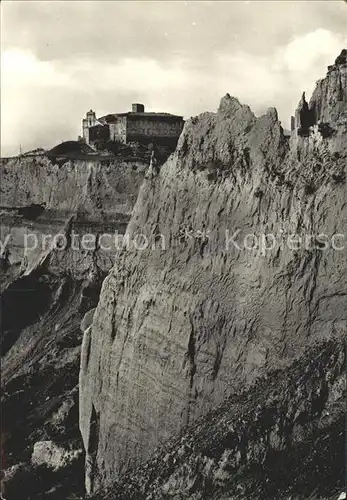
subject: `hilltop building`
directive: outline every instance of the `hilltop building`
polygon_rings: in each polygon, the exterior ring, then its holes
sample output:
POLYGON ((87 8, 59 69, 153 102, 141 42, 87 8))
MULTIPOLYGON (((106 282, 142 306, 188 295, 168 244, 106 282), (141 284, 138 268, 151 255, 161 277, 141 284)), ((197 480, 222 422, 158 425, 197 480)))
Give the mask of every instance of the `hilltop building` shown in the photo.
POLYGON ((122 113, 110 114, 97 118, 95 113, 92 109, 86 113, 86 117, 82 121, 83 139, 87 144, 92 145, 98 141, 118 141, 123 143, 136 142, 143 144, 154 143, 160 145, 175 147, 183 127, 184 123, 183 117, 167 113, 163 113, 145 112, 144 104, 132 104, 132 111, 122 113))

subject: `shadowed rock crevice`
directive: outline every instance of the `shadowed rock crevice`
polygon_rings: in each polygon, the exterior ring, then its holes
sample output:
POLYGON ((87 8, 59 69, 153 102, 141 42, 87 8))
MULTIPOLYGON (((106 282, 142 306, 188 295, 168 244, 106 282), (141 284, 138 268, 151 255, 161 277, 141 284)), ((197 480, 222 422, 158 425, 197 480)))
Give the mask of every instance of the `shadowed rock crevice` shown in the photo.
POLYGON ((305 94, 304 92, 297 111, 297 115, 298 135, 303 136, 308 136, 310 127, 312 127, 316 122, 316 116, 315 109, 310 109, 308 104, 305 98, 305 94))
POLYGON ((10 348, 14 345, 20 334, 21 329, 38 321, 51 305, 53 292, 49 277, 39 273, 35 273, 31 276, 25 276, 11 283, 5 290, 2 296, 2 320, 1 325, 2 329, 1 348, 2 355, 6 354, 10 348))
POLYGON ((86 462, 85 466, 86 474, 86 488, 91 491, 95 488, 95 484, 97 479, 96 460, 98 449, 99 436, 100 424, 100 415, 96 411, 93 404, 90 419, 89 431, 88 444, 88 448, 86 452, 86 462))

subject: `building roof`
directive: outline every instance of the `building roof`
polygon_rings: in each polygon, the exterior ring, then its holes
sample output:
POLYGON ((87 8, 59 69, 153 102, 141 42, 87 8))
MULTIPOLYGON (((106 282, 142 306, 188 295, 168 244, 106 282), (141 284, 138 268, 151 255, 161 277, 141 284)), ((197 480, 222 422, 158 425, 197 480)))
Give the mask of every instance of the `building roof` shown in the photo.
POLYGON ((109 114, 96 119, 102 123, 111 123, 119 117, 128 117, 132 118, 143 117, 155 119, 158 118, 172 120, 183 120, 183 116, 176 115, 168 113, 162 112, 136 112, 128 111, 130 112, 121 113, 109 114))

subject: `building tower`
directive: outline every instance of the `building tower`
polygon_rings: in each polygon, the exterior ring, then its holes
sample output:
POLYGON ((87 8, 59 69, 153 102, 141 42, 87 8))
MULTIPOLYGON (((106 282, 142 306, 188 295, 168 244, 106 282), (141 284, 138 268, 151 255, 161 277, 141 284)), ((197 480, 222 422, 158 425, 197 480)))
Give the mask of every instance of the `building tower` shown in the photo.
POLYGON ((143 113, 145 112, 145 108, 143 104, 135 103, 133 103, 132 106, 132 112, 135 113, 143 113))
POLYGON ((95 126, 97 122, 96 116, 95 112, 91 109, 86 113, 86 117, 82 120, 82 128, 83 138, 88 145, 89 143, 89 128, 95 126))

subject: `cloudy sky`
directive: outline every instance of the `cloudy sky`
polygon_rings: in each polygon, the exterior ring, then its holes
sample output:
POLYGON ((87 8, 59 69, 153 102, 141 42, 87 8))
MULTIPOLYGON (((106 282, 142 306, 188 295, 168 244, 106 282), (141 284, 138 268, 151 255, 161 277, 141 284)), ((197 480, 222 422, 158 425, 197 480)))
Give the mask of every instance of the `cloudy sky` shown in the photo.
POLYGON ((326 68, 347 44, 347 3, 330 0, 319 2, 307 0, 203 2, 137 1, 41 1, 2 1, 1 102, 1 133, 2 155, 18 154, 20 143, 24 151, 36 147, 51 147, 63 140, 75 139, 80 132, 81 119, 89 108, 95 109, 98 115, 129 110, 132 102, 143 102, 149 111, 167 111, 188 117, 207 110, 215 111, 222 96, 228 92, 251 106, 255 114, 261 114, 270 106, 276 106, 284 126, 288 127, 290 117, 304 89, 310 94, 314 82, 325 75, 326 68))

